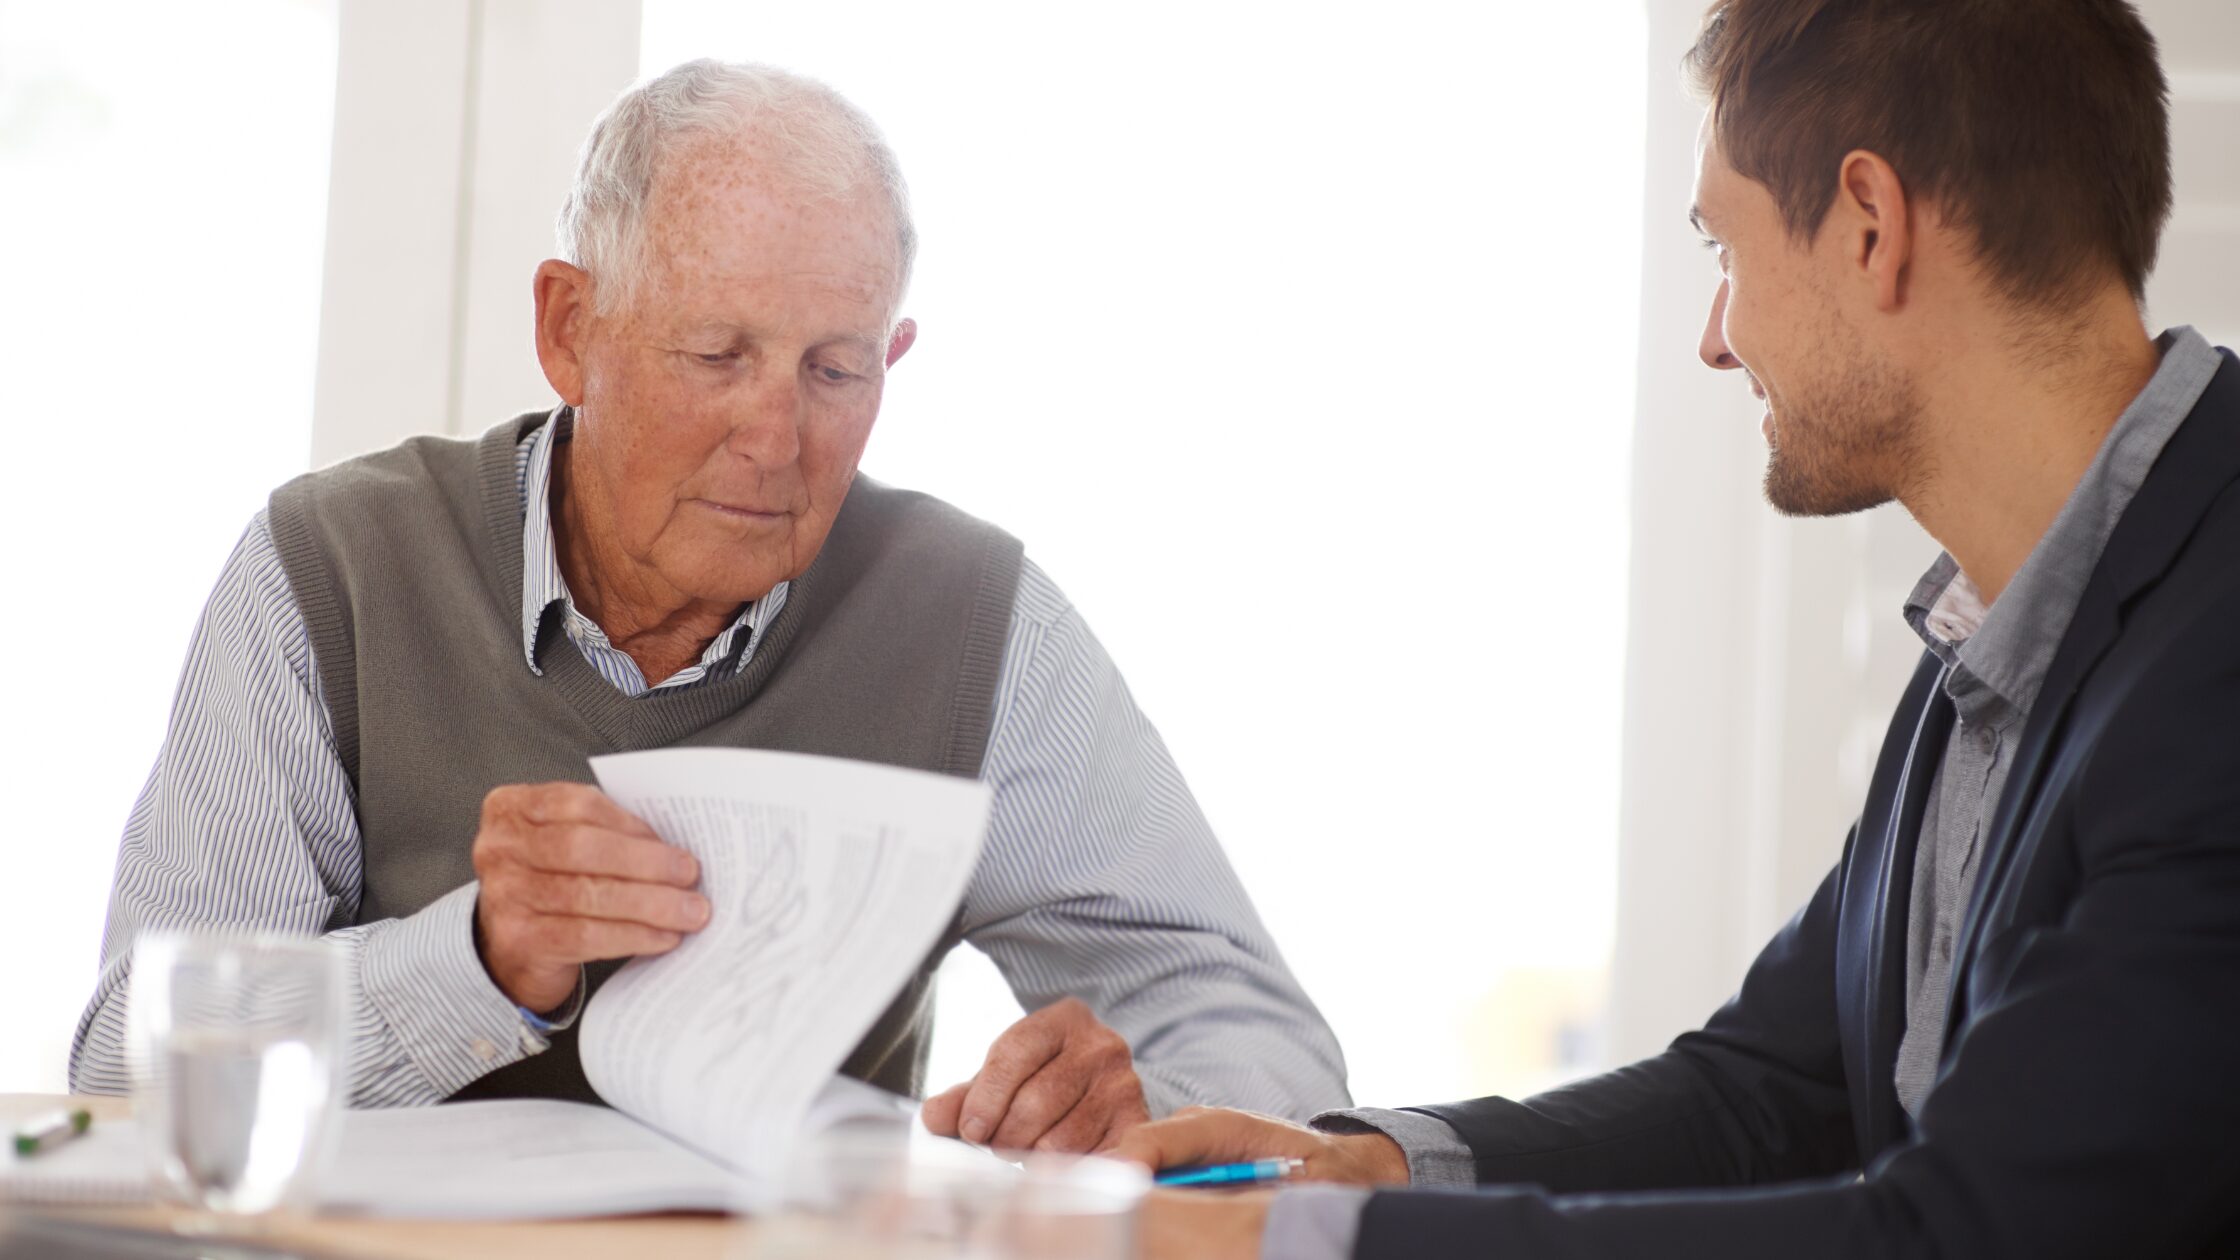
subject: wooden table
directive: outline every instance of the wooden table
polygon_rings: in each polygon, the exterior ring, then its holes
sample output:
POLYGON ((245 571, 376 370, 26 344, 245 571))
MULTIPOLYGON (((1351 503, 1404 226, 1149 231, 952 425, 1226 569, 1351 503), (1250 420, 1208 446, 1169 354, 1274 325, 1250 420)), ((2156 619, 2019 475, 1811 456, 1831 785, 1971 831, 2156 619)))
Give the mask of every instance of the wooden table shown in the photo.
MULTIPOLYGON (((748 1260, 756 1254, 753 1224, 743 1220, 707 1215, 657 1215, 572 1221, 474 1222, 318 1218, 281 1222, 258 1240, 278 1245, 293 1245, 317 1253, 368 1260, 504 1260, 509 1257, 539 1260, 608 1260, 748 1260)), ((116 1097, 0 1094, 0 1126, 10 1126, 24 1117, 63 1106, 88 1108, 98 1120, 129 1117, 130 1100, 116 1097)), ((166 1229, 183 1214, 173 1209, 42 1209, 42 1211, 156 1229, 166 1229)))

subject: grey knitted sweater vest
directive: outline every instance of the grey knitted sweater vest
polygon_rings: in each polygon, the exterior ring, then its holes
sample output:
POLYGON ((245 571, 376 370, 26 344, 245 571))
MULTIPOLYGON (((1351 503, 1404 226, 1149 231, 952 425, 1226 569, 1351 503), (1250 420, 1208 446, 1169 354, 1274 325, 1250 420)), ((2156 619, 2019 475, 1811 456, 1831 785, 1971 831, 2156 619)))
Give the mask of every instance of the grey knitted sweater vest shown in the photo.
MULTIPOLYGON (((749 746, 836 756, 972 777, 981 769, 1022 554, 1017 540, 934 499, 857 478, 818 558, 797 580, 744 670, 690 687, 625 698, 587 665, 550 611, 537 635, 540 678, 523 659, 521 509, 515 474, 516 444, 549 416, 532 412, 472 440, 420 438, 292 480, 272 495, 268 520, 285 572, 307 626, 338 749, 354 785, 364 860, 358 923, 408 915, 473 878, 470 856, 484 794, 501 784, 590 779, 587 756, 675 745, 749 746)), ((920 1093, 929 1033, 932 970, 956 939, 946 935, 842 1069, 897 1092, 920 1093)), ((458 1097, 544 1096, 592 1100, 571 1029, 553 1035, 551 1049, 488 1074, 458 1097)), ((594 986, 613 971, 611 963, 590 968, 594 986)), ((565 427, 573 421, 565 407, 548 418, 565 427)))

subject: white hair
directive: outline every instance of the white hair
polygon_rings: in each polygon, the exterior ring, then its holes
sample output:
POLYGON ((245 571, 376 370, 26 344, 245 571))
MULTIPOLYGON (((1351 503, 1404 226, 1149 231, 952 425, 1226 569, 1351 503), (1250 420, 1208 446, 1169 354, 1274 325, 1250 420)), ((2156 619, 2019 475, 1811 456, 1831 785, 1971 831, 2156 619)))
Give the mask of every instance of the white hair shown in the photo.
POLYGON ((644 221, 650 190, 662 163, 687 139, 752 136, 761 142, 778 175, 815 194, 843 200, 870 184, 887 198, 898 235, 897 303, 907 285, 916 251, 916 237, 900 166, 875 124, 858 108, 823 83, 766 65, 701 59, 687 62, 625 90, 595 122, 580 152, 576 176, 556 222, 560 256, 592 275, 594 308, 607 312, 629 300, 645 277, 644 221))

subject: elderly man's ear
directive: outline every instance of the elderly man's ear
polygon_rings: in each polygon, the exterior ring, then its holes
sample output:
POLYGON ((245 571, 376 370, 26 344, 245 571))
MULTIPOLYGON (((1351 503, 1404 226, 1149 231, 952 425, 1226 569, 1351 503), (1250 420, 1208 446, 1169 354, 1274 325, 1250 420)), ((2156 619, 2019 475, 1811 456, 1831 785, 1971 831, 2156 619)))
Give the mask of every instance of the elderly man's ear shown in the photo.
POLYGON ((533 281, 537 354, 545 376, 561 400, 571 407, 582 405, 583 369, 580 354, 582 337, 589 318, 589 275, 580 268, 559 259, 547 259, 539 265, 533 281))
POLYGON ((917 335, 917 329, 913 319, 904 318, 897 323, 892 334, 885 358, 886 367, 891 368, 913 345, 917 335))

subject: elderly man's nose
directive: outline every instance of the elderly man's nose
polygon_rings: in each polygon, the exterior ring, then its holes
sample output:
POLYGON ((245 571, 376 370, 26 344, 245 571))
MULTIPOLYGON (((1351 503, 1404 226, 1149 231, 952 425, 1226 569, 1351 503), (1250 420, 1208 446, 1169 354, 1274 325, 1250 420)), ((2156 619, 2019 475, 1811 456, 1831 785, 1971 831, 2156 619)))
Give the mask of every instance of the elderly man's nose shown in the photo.
POLYGON ((747 398, 732 419, 729 447, 736 453, 768 466, 782 466, 792 463, 798 457, 800 446, 801 394, 797 384, 789 380, 766 383, 747 398))
POLYGON ((1724 317, 1729 291, 1727 282, 1723 280, 1717 290, 1699 346, 1699 356, 1706 365, 1718 370, 1732 370, 1740 367, 1741 363, 1727 346, 1724 334, 1724 317))

